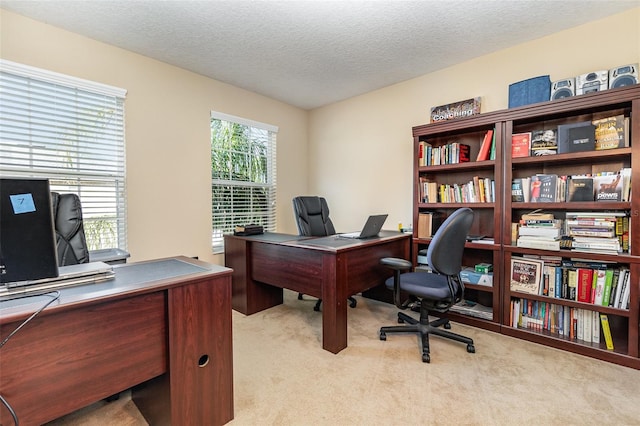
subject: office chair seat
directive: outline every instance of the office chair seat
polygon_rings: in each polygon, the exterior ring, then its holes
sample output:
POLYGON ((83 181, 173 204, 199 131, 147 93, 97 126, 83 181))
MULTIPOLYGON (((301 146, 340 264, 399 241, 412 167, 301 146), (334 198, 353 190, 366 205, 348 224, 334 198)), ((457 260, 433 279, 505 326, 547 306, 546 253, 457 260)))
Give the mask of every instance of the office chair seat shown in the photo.
MULTIPOLYGON (((428 282, 425 282, 424 274, 428 272, 410 272, 402 275, 402 287, 403 291, 421 298, 428 299, 447 300, 450 296, 450 290, 448 286, 448 281, 446 276, 434 274, 430 277, 428 282)), ((385 281, 385 283, 388 289, 393 290, 394 286, 394 277, 391 277, 385 281)), ((457 287, 453 289, 457 291, 457 287)))

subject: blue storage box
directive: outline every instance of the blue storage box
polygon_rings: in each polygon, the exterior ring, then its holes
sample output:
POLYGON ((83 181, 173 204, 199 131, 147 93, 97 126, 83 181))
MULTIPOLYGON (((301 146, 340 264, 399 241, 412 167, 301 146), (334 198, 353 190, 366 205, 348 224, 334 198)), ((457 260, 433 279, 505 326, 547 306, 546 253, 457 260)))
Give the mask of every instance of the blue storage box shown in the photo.
POLYGON ((509 85, 509 108, 512 108, 550 100, 551 88, 551 81, 549 75, 544 75, 517 82, 509 85))

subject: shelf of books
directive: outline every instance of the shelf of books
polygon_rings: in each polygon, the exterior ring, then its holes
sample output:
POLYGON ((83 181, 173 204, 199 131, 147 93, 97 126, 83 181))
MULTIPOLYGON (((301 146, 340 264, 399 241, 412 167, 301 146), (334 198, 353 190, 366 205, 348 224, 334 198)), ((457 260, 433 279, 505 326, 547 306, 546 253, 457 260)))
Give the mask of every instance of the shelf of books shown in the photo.
POLYGON ((422 257, 440 221, 456 209, 464 206, 472 208, 476 216, 465 250, 463 277, 467 283, 464 303, 448 315, 451 319, 580 354, 640 369, 640 208, 640 197, 632 195, 640 186, 640 163, 640 84, 453 120, 414 127, 414 262, 417 268, 424 268, 422 257), (483 267, 493 267, 489 274, 483 267))
POLYGON ((501 271, 501 221, 496 212, 502 203, 500 164, 502 157, 501 147, 502 129, 489 119, 475 120, 473 126, 466 125, 463 119, 454 123, 446 122, 414 128, 414 155, 415 186, 413 251, 416 269, 427 269, 426 253, 431 237, 445 218, 459 207, 469 207, 474 211, 475 217, 465 250, 462 278, 465 283, 465 298, 446 315, 456 321, 496 331, 500 330, 501 307, 499 283, 501 271))
POLYGON ((504 210, 503 235, 504 264, 502 333, 640 369, 639 346, 639 256, 638 237, 632 231, 640 204, 632 195, 632 188, 638 188, 640 180, 632 175, 632 169, 640 170, 640 89, 636 86, 625 89, 569 98, 563 102, 552 101, 522 109, 526 114, 505 118, 505 184, 504 210))

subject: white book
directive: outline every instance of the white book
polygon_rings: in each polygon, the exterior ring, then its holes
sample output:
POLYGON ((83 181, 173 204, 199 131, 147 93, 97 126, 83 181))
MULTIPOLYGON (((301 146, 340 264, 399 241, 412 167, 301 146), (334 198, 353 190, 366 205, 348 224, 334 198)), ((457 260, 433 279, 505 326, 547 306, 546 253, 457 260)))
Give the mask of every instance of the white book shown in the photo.
POLYGON ((595 311, 592 311, 592 340, 591 338, 592 343, 600 344, 600 320, 599 313, 595 311))
POLYGON ((593 326, 592 324, 593 312, 588 310, 582 310, 583 328, 583 341, 588 342, 592 342, 592 332, 593 326))

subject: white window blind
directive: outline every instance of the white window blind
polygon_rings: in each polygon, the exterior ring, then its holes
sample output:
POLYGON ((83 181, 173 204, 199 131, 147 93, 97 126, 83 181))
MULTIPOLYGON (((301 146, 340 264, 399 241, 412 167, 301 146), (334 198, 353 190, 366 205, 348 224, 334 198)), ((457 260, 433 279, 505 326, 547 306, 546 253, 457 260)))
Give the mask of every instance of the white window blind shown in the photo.
POLYGON ((52 191, 78 194, 81 200, 86 237, 90 250, 113 248, 126 249, 126 207, 124 139, 124 108, 125 90, 63 75, 7 61, 0 59, 0 175, 7 177, 36 177, 49 179, 52 191))
POLYGON ((276 138, 278 129, 274 126, 216 112, 211 112, 211 156, 212 178, 212 242, 214 254, 224 249, 224 234, 232 233, 236 225, 253 224, 262 225, 265 231, 276 231, 276 138))

